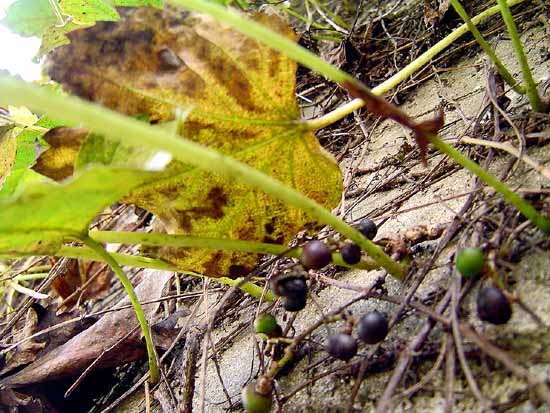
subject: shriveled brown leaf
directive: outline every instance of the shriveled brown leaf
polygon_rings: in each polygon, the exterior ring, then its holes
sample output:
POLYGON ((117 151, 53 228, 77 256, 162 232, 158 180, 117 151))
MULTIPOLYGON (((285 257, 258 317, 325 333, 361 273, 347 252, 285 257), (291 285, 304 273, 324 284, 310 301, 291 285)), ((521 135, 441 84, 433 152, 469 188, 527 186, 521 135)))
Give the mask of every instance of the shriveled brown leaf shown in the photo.
MULTIPOLYGON (((0 381, 0 385, 11 387, 16 387, 78 375, 88 367, 97 357, 102 356, 96 368, 105 368, 119 365, 143 357, 145 353, 145 346, 142 340, 136 316, 132 308, 114 311, 105 315, 91 327, 71 339, 64 344, 54 349, 15 374, 0 381), (102 353, 128 335, 128 337, 112 352, 102 353)), ((169 272, 153 270, 144 270, 144 279, 135 290, 140 302, 149 302, 159 299, 166 284, 173 274, 169 272)), ((146 318, 151 319, 159 307, 158 303, 142 305, 146 318)), ((129 299, 123 299, 118 306, 129 305, 129 299)))
POLYGON ((70 308, 78 302, 83 303, 89 300, 101 298, 106 294, 110 286, 114 274, 107 264, 103 263, 84 260, 68 259, 66 270, 60 275, 55 278, 51 285, 52 290, 63 300, 59 311, 64 311, 70 308))

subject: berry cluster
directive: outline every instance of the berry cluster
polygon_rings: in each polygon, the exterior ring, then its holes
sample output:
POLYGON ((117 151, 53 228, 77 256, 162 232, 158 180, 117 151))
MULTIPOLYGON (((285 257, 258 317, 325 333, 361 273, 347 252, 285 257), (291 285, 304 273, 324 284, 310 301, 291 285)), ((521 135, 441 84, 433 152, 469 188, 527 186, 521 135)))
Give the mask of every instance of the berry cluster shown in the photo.
MULTIPOLYGON (((324 243, 320 241, 310 241, 303 246, 300 261, 305 269, 320 269, 332 262, 332 254, 330 248, 324 243)), ((345 263, 352 265, 359 263, 361 259, 361 248, 357 245, 350 242, 345 242, 340 247, 340 252, 345 263)), ((357 230, 363 234, 367 238, 371 240, 377 235, 377 226, 371 219, 363 218, 357 226, 357 230)))
MULTIPOLYGON (((282 304, 286 311, 295 312, 302 310, 306 305, 308 290, 306 279, 303 273, 297 272, 293 272, 276 277, 271 283, 271 287, 275 294, 282 297, 282 304)), ((332 252, 328 245, 321 241, 315 240, 308 242, 303 246, 300 257, 300 262, 303 268, 307 270, 317 270, 323 268, 332 262, 332 252)), ((352 265, 360 262, 361 258, 361 248, 357 245, 346 241, 341 247, 340 250, 344 262, 352 265)), ((368 238, 372 238, 376 235, 377 229, 375 224, 370 220, 365 218, 358 224, 358 230, 368 238)))
MULTIPOLYGON (((375 344, 382 341, 388 333, 389 327, 385 316, 377 311, 373 311, 362 316, 357 323, 357 336, 364 342, 368 344, 375 344)), ((328 337, 325 348, 328 354, 335 358, 346 361, 351 359, 356 355, 358 347, 356 340, 349 334, 345 332, 341 332, 328 337)))

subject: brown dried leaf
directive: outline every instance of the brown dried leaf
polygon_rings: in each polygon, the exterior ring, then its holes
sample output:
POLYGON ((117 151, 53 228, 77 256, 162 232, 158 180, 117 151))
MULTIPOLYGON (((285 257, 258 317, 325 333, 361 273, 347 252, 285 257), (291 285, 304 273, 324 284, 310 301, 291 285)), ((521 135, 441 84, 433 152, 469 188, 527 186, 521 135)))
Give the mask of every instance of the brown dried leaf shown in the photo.
MULTIPOLYGON (((56 348, 15 374, 0 381, 1 386, 16 387, 78 375, 88 367, 97 357, 102 356, 96 368, 105 368, 119 365, 143 357, 145 353, 145 346, 142 340, 135 313, 131 307, 118 311, 114 311, 105 315, 92 326, 60 346, 56 348), (129 337, 116 347, 116 351, 105 353, 104 352, 127 336, 129 337)), ((145 270, 143 280, 136 289, 136 293, 140 302, 151 302, 159 299, 166 284, 174 273, 154 270, 145 270)), ((142 305, 146 318, 150 320, 159 307, 158 303, 142 305)), ((117 307, 129 305, 129 299, 123 299, 117 307)))

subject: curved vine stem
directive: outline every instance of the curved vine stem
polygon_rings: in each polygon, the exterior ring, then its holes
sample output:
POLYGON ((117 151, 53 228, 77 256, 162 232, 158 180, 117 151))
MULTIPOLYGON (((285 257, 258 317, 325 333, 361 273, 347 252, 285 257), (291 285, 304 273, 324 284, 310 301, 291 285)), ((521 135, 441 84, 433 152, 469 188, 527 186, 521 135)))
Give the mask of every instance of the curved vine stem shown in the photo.
POLYGON ((122 269, 115 259, 97 242, 89 237, 86 236, 81 238, 81 241, 85 243, 93 252, 109 265, 118 277, 123 286, 126 293, 133 307, 146 343, 150 372, 149 381, 154 384, 159 381, 159 372, 157 364, 157 359, 150 329, 142 308, 136 295, 131 283, 122 269))
MULTIPOLYGON (((382 95, 391 90, 404 81, 427 64, 438 54, 447 48, 460 37, 469 32, 468 24, 463 24, 456 29, 417 58, 398 72, 376 87, 372 89, 372 93, 376 95, 382 95)), ((304 122, 307 128, 315 130, 326 127, 341 119, 359 109, 365 105, 365 101, 361 99, 357 98, 326 114, 315 119, 309 120, 304 122)), ((494 15, 499 13, 499 6, 494 6, 471 18, 472 25, 477 25, 494 15)), ((523 2, 526 0, 508 0, 507 5, 513 6, 523 2)))
MULTIPOLYGON (((205 278, 205 275, 194 272, 183 272, 174 266, 162 260, 147 257, 118 253, 110 253, 109 255, 120 265, 129 266, 139 268, 145 268, 177 272, 196 277, 205 278)), ((78 259, 84 259, 104 261, 103 257, 98 255, 96 252, 88 248, 78 247, 64 246, 54 255, 78 259)), ((262 298, 263 288, 251 282, 246 282, 238 287, 243 291, 258 299, 262 298)), ((211 278, 217 282, 231 286, 238 285, 242 282, 242 278, 233 279, 226 277, 211 278)), ((264 301, 272 301, 276 298, 270 290, 264 296, 264 301)))
MULTIPOLYGON (((232 251, 238 251, 268 255, 281 255, 298 259, 301 255, 302 251, 300 247, 290 249, 284 245, 264 243, 251 241, 203 237, 172 234, 113 231, 105 231, 95 230, 89 232, 89 236, 93 239, 101 243, 139 244, 153 246, 164 246, 208 249, 232 251)), ((354 265, 347 264, 343 259, 340 253, 332 252, 332 263, 339 266, 370 270, 378 268, 375 262, 371 260, 363 260, 359 263, 354 265)))

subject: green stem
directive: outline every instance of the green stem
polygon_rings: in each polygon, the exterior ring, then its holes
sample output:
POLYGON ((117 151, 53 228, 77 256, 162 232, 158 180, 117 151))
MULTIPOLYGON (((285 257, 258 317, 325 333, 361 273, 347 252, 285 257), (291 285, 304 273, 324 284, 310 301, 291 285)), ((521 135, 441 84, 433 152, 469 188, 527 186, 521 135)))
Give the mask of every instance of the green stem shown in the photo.
MULTIPOLYGON (((98 231, 94 230, 89 232, 89 236, 98 242, 105 243, 140 244, 152 246, 188 247, 220 250, 239 251, 262 254, 277 255, 285 253, 288 249, 286 246, 275 244, 260 243, 251 241, 236 240, 216 238, 211 238, 172 234, 131 232, 113 231, 98 231)), ((295 250, 291 250, 286 256, 298 257, 295 250)))
MULTIPOLYGON (((177 272, 181 272, 178 268, 164 261, 147 257, 116 253, 111 253, 110 256, 120 265, 177 272)), ((78 259, 86 259, 100 261, 106 261, 100 256, 92 250, 88 248, 64 246, 55 255, 78 259)), ((262 297, 263 288, 250 282, 248 282, 239 287, 241 290, 258 299, 262 297)), ((210 278, 217 282, 231 286, 237 285, 242 279, 231 279, 226 277, 210 278)), ((275 297, 270 290, 264 297, 264 301, 273 301, 275 297)), ((186 274, 198 277, 205 278, 206 276, 198 273, 190 272, 186 272, 186 274)))
POLYGON ((492 60, 503 79, 519 94, 525 94, 525 89, 521 87, 502 63, 489 44, 485 40, 477 28, 468 15, 466 11, 458 0, 450 0, 453 7, 466 24, 474 37, 484 51, 490 58, 492 60))
MULTIPOLYGON (((300 258, 301 254, 301 248, 296 248, 290 249, 283 245, 263 243, 249 241, 202 237, 172 234, 111 231, 96 231, 89 232, 89 236, 96 241, 102 243, 140 244, 154 246, 188 247, 232 251, 238 251, 269 255, 284 255, 287 257, 300 258)), ((378 268, 375 263, 367 261, 362 261, 358 264, 352 266, 344 262, 340 253, 332 253, 332 263, 339 266, 370 270, 378 268)))
MULTIPOLYGON (((379 85, 370 91, 379 96, 391 90, 404 81, 431 61, 434 57, 452 44, 460 37, 469 32, 468 25, 464 23, 443 39, 437 43, 406 66, 401 70, 379 85)), ((343 118, 364 106, 365 102, 361 99, 355 99, 330 112, 318 118, 304 122, 307 128, 314 130, 320 129, 328 126, 343 118)), ((499 6, 495 6, 488 9, 471 19, 474 26, 478 24, 499 12, 499 6)), ((523 2, 526 0, 509 0, 508 3, 511 7, 523 2)))
POLYGON ((316 0, 309 0, 318 10, 316 11, 320 10, 328 16, 322 16, 326 20, 331 19, 332 23, 337 25, 341 29, 343 29, 349 32, 350 28, 348 24, 335 14, 327 7, 323 4, 320 3, 316 0))
POLYGON ((281 7, 280 10, 281 10, 297 19, 302 21, 311 27, 322 30, 328 30, 330 29, 312 20, 308 19, 305 17, 289 8, 285 7, 281 7))
POLYGON ((17 282, 26 281, 36 280, 39 279, 43 279, 47 277, 49 273, 47 272, 45 273, 30 273, 22 274, 18 275, 13 278, 13 281, 17 282))
POLYGON ((202 169, 235 179, 265 192, 278 200, 302 210, 321 223, 331 226, 337 231, 357 244, 381 267, 385 268, 391 275, 400 280, 404 278, 407 269, 387 256, 382 249, 364 237, 357 231, 326 209, 298 191, 263 173, 243 163, 209 148, 134 119, 126 117, 113 111, 71 96, 59 96, 46 90, 30 85, 7 76, 0 76, 0 103, 6 103, 26 106, 39 112, 47 111, 52 117, 68 123, 82 125, 95 132, 130 145, 142 145, 171 153, 174 158, 202 169))
POLYGON ((125 274, 115 259, 107 252, 103 248, 99 243, 88 237, 83 237, 81 240, 110 266, 120 280, 133 307, 146 343, 149 363, 150 373, 149 379, 152 384, 157 383, 159 379, 159 373, 155 351, 149 326, 144 313, 130 281, 125 274))
POLYGON ((538 92, 536 84, 534 81, 521 41, 518 34, 516 25, 510 10, 509 6, 505 0, 497 0, 498 6, 500 8, 501 14, 505 24, 506 25, 522 70, 526 90, 533 110, 537 112, 544 112, 545 106, 542 101, 538 92))
POLYGON ((544 233, 550 233, 550 218, 545 217, 538 213, 535 208, 510 189, 496 177, 484 169, 475 162, 467 157, 451 146, 444 142, 436 136, 428 136, 431 143, 441 152, 447 155, 453 159, 459 164, 470 171, 501 194, 508 202, 514 206, 530 221, 544 233))

